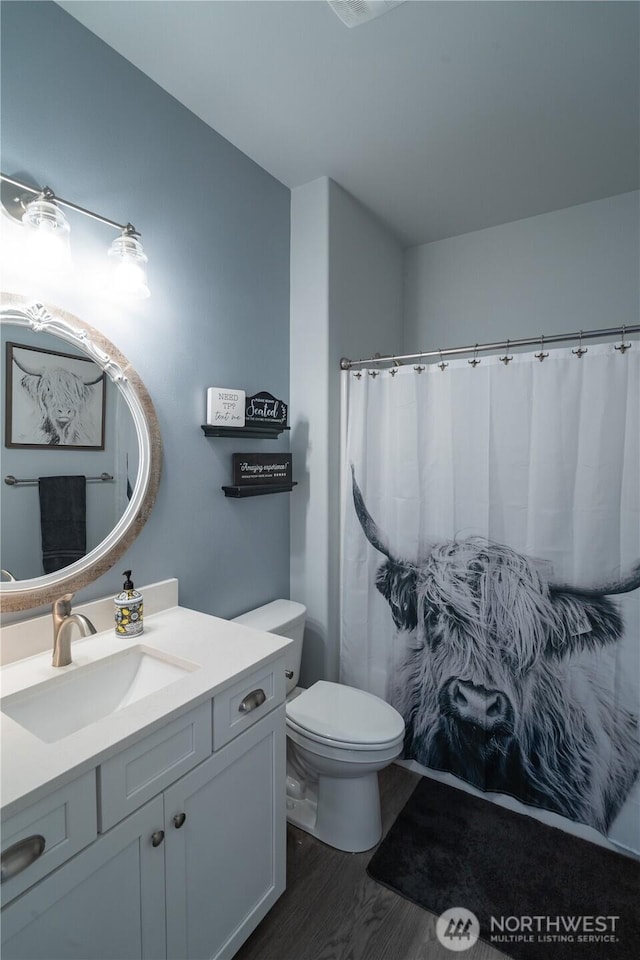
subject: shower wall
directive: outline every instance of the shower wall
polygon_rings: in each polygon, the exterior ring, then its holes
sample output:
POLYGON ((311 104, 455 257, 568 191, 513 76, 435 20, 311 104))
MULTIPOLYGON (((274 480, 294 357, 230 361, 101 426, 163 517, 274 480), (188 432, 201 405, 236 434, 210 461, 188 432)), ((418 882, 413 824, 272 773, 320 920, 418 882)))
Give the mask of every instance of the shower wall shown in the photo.
POLYGON ((640 311, 638 264, 640 260, 640 192, 632 192, 412 248, 405 252, 404 350, 410 352, 547 334, 585 330, 638 322, 640 311))

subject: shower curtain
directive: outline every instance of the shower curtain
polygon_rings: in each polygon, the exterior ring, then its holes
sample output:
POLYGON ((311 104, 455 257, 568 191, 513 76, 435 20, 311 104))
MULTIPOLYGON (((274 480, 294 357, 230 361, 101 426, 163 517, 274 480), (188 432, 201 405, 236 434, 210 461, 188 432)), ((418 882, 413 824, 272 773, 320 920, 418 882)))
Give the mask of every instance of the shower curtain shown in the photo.
POLYGON ((347 373, 346 449, 343 453, 341 585, 341 680, 387 699, 403 714, 406 726, 405 753, 423 772, 438 771, 495 796, 516 798, 534 811, 549 811, 598 830, 620 845, 640 852, 640 469, 640 343, 625 352, 611 344, 591 345, 581 357, 570 348, 517 354, 508 362, 497 356, 347 373))

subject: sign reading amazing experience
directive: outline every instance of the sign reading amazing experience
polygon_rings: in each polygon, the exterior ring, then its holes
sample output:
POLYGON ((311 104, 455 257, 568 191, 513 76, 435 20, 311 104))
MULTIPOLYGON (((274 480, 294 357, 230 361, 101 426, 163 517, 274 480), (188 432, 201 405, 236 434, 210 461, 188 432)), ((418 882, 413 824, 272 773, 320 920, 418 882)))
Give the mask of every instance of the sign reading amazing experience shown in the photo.
POLYGON ((283 401, 276 398, 265 390, 246 398, 245 413, 245 423, 250 424, 276 424, 287 425, 287 404, 283 401))
POLYGON ((291 483, 292 477, 292 455, 288 453, 258 454, 254 453, 236 453, 232 455, 233 465, 233 483, 238 486, 260 484, 271 484, 275 485, 291 483))

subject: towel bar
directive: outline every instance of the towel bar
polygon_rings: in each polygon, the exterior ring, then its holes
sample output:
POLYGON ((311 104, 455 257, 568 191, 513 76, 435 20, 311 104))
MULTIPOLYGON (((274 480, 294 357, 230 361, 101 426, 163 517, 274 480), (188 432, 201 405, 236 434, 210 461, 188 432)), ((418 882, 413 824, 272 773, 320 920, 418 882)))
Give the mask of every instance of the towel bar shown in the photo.
MULTIPOLYGON (((12 475, 6 475, 3 481, 8 485, 14 486, 21 485, 31 485, 38 484, 38 478, 33 478, 19 479, 12 475)), ((106 482, 113 481, 114 477, 110 474, 104 472, 98 476, 90 476, 86 477, 86 481, 93 481, 106 482)))

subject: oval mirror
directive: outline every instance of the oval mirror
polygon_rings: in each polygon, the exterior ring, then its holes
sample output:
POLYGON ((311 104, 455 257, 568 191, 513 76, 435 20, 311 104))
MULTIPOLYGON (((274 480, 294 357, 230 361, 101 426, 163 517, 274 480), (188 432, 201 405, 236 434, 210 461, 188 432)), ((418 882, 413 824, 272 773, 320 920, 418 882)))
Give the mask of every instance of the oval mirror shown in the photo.
POLYGON ((54 600, 63 592, 77 591, 108 570, 136 539, 154 504, 160 477, 162 448, 158 423, 153 404, 139 376, 118 349, 97 330, 69 313, 11 293, 0 295, 0 323, 6 388, 3 398, 3 463, 1 497, 3 581, 0 586, 3 611, 25 610, 54 600))

